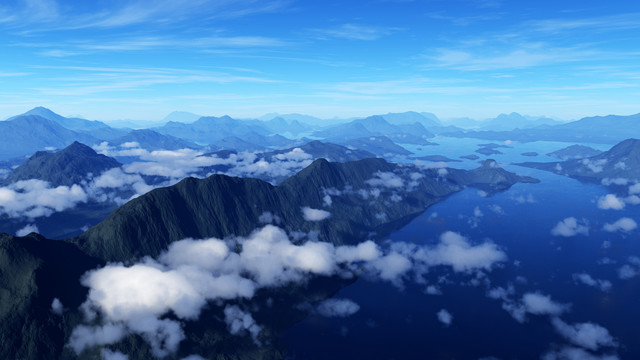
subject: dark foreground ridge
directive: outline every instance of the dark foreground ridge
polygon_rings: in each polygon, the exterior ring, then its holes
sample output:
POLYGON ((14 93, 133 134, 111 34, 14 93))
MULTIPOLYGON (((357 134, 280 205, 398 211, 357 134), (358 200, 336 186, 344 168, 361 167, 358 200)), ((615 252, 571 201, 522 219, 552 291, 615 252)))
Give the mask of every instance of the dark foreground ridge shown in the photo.
MULTIPOLYGON (((268 212, 279 219, 279 226, 288 231, 317 232, 319 240, 340 244, 352 244, 365 240, 373 231, 381 238, 407 223, 431 205, 468 186, 474 187, 490 194, 505 190, 517 182, 538 182, 533 178, 519 176, 502 169, 492 160, 485 161, 481 167, 470 171, 438 168, 421 169, 412 165, 391 164, 381 159, 368 159, 346 163, 333 163, 320 159, 276 187, 260 180, 216 175, 203 179, 187 178, 173 186, 157 189, 127 203, 81 236, 64 241, 47 240, 34 233, 21 238, 3 234, 0 241, 0 358, 74 359, 78 357, 66 345, 72 330, 83 321, 79 307, 88 290, 80 284, 81 274, 110 262, 130 263, 145 256, 158 256, 171 243, 188 237, 197 238, 244 236, 263 225, 260 216, 268 212), (302 211, 303 207, 327 210, 332 216, 321 221, 306 221, 302 211), (64 313, 54 314, 51 305, 57 297, 65 307, 64 313)), ((286 349, 279 339, 288 328, 305 317, 308 311, 292 306, 303 302, 314 303, 330 296, 350 281, 331 277, 313 279, 305 284, 292 284, 280 289, 261 289, 251 301, 264 301, 269 297, 273 305, 252 314, 263 327, 261 334, 262 346, 256 345, 249 336, 231 335, 221 320, 221 305, 209 304, 198 321, 188 322, 184 328, 187 338, 180 345, 178 352, 165 358, 178 360, 195 352, 219 359, 282 359, 286 349)), ((149 347, 139 335, 129 335, 114 348, 128 354, 130 359, 152 358, 149 347)), ((81 353, 81 358, 99 358, 98 348, 81 353)))

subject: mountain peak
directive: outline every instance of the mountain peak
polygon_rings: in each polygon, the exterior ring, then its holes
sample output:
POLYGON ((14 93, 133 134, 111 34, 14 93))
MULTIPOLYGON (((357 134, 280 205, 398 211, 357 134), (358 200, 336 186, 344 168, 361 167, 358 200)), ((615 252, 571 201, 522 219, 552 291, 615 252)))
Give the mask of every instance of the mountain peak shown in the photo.
POLYGON ((4 179, 3 183, 7 184, 22 180, 33 179, 37 179, 49 182, 53 187, 62 186, 69 186, 79 183, 87 178, 88 174, 98 175, 104 171, 112 168, 121 166, 121 164, 114 159, 97 153, 90 147, 76 141, 63 149, 54 153, 42 152, 37 152, 24 163, 15 169, 4 179))
POLYGON ((46 119, 56 121, 64 118, 64 117, 58 114, 47 108, 40 106, 39 106, 30 110, 23 114, 24 115, 35 115, 40 116, 46 119))

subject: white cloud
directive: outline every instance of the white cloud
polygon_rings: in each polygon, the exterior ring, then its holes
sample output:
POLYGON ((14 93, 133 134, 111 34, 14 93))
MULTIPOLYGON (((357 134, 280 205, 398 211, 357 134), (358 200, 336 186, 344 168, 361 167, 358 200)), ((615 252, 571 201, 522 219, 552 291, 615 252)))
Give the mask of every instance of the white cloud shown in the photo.
POLYGON ((397 285, 401 285, 401 279, 412 267, 412 262, 406 257, 396 252, 392 252, 388 254, 372 261, 368 263, 369 270, 374 272, 376 276, 383 280, 389 281, 397 285))
POLYGON ((561 304, 556 302, 552 300, 550 296, 536 292, 534 293, 528 293, 524 294, 522 298, 522 302, 527 312, 536 315, 559 315, 569 309, 569 305, 565 304, 561 304))
POLYGON ((316 308, 317 313, 325 317, 346 317, 354 314, 359 311, 360 307, 359 305, 351 300, 347 299, 335 299, 331 298, 323 301, 318 304, 316 308))
POLYGON ((628 189, 629 194, 640 194, 640 183, 637 183, 630 186, 629 187, 629 191, 628 189))
POLYGON ((604 231, 613 232, 620 231, 629 232, 637 228, 637 223, 632 219, 627 217, 623 217, 613 223, 606 223, 603 227, 604 231))
POLYGON ((611 209, 615 210, 619 210, 624 209, 625 205, 624 201, 613 194, 607 194, 606 196, 602 197, 598 200, 598 208, 605 210, 611 209))
POLYGON ((586 273, 575 273, 571 276, 576 282, 581 283, 585 285, 594 287, 598 288, 602 291, 607 292, 611 290, 612 284, 610 281, 606 280, 595 279, 590 275, 586 273))
POLYGON ((568 237, 575 236, 579 234, 588 235, 589 229, 586 223, 581 223, 574 217, 569 217, 557 223, 557 225, 551 230, 551 234, 557 236, 561 236, 568 237))
POLYGON ((58 315, 62 315, 64 311, 64 309, 63 305, 59 299, 58 298, 54 298, 51 305, 51 310, 54 314, 58 315))
POLYGON ((331 216, 331 213, 327 211, 320 209, 315 209, 308 207, 302 207, 302 211, 304 219, 307 221, 321 221, 326 219, 331 216))
POLYGON ((38 227, 34 224, 29 224, 16 231, 16 236, 23 237, 21 236, 25 236, 33 232, 38 233, 39 231, 38 227))
POLYGON ((591 172, 595 173, 599 173, 603 171, 603 165, 605 165, 607 161, 606 159, 602 159, 594 161, 589 160, 591 159, 586 158, 582 160, 582 164, 586 166, 591 172))
POLYGON ((55 188, 50 187, 49 183, 41 180, 32 179, 19 181, 8 186, 0 188, 0 210, 11 217, 21 217, 34 218, 48 216, 55 212, 59 212, 77 205, 88 200, 88 195, 81 186, 75 184, 70 187, 66 186, 59 186, 55 188))
POLYGON ((386 172, 378 171, 372 175, 375 175, 371 179, 364 181, 371 186, 379 187, 396 188, 400 188, 404 187, 404 182, 402 178, 392 172, 386 172))
POLYGON ((330 195, 326 194, 323 198, 323 205, 329 207, 332 205, 332 199, 330 195))
POLYGON ((451 325, 453 318, 452 314, 448 311, 446 309, 442 309, 436 313, 437 317, 439 321, 443 323, 447 327, 451 325))
POLYGON ((69 346, 74 350, 76 354, 80 354, 84 349, 96 346, 111 344, 115 343, 123 339, 127 333, 124 326, 109 323, 102 326, 92 326, 92 327, 81 325, 74 328, 69 340, 69 346))
POLYGON ((371 261, 376 259, 380 257, 382 253, 376 244, 372 240, 368 240, 355 246, 341 246, 336 248, 336 258, 338 262, 352 263, 362 261, 371 261))
POLYGON ((128 360, 129 358, 128 356, 120 352, 116 351, 112 351, 108 349, 101 349, 101 354, 102 360, 128 360))
POLYGON ((566 346, 561 349, 557 351, 547 353, 542 356, 542 360, 619 360, 619 358, 615 355, 606 354, 602 355, 595 355, 583 349, 569 346, 566 346))
POLYGON ((264 211, 259 217, 258 220, 260 223, 267 224, 273 223, 278 224, 281 222, 281 218, 278 216, 268 211, 264 211))
MULTIPOLYGON (((429 266, 442 265, 452 266, 455 271, 490 270, 494 263, 506 259, 506 255, 490 243, 473 246, 458 234, 448 232, 441 235, 441 244, 432 247, 400 242, 392 243, 389 250, 383 251, 371 240, 352 246, 335 246, 331 243, 314 240, 311 234, 288 235, 284 230, 272 225, 266 225, 246 237, 231 238, 224 240, 214 238, 201 240, 187 239, 174 242, 156 259, 146 257, 134 265, 112 264, 87 272, 82 279, 82 284, 89 288, 88 296, 81 308, 87 320, 92 322, 94 326, 82 325, 74 329, 69 344, 77 354, 90 347, 116 343, 129 334, 139 334, 149 343, 155 356, 162 357, 174 352, 185 335, 182 328, 184 322, 196 319, 205 305, 212 300, 221 303, 228 300, 252 297, 259 288, 284 286, 292 282, 305 282, 312 276, 351 276, 364 270, 370 279, 389 281, 401 287, 403 277, 413 270, 417 279, 429 266), (168 314, 174 314, 175 318, 164 318, 168 314), (103 322, 95 326, 96 319, 103 322), (307 242, 299 242, 307 236, 307 242)), ((260 328, 246 310, 228 305, 225 309, 225 320, 231 332, 240 334, 248 331, 256 341, 260 328)), ((319 305, 320 311, 344 314, 356 312, 357 305, 341 300, 319 305)))
POLYGON ((640 258, 635 256, 631 256, 627 259, 629 264, 625 264, 618 269, 618 274, 619 278, 624 280, 633 278, 640 275, 640 258))
POLYGON ((467 272, 479 269, 490 270, 494 264, 505 261, 507 257, 505 253, 499 249, 497 245, 489 242, 474 246, 470 244, 466 238, 459 234, 454 232, 448 231, 441 235, 439 244, 432 248, 417 250, 415 257, 429 266, 442 265, 451 266, 455 272, 467 272))
POLYGON ((224 308, 225 321, 231 334, 240 334, 245 331, 249 332, 255 342, 259 344, 258 339, 258 335, 262 329, 259 325, 258 326, 250 313, 241 310, 238 306, 233 305, 229 305, 224 308))
POLYGON ((589 350, 595 351, 602 347, 615 347, 617 344, 607 329, 599 325, 590 322, 584 323, 579 323, 571 325, 566 323, 558 318, 553 318, 552 323, 557 332, 574 344, 589 350))

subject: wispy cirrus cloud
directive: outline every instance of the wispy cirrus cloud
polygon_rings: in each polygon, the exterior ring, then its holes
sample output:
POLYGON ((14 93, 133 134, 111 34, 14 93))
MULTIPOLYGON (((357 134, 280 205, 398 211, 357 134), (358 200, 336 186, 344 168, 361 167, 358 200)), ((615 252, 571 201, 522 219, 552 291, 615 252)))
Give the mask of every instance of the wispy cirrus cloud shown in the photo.
POLYGON ((513 69, 520 69, 533 67, 553 65, 591 60, 596 56, 601 55, 601 53, 594 50, 561 48, 550 48, 537 44, 533 46, 522 46, 504 51, 495 51, 489 54, 482 53, 477 50, 440 49, 436 56, 427 56, 427 58, 433 61, 435 66, 450 68, 457 70, 468 71, 479 71, 513 69))
POLYGON ((593 31, 597 32, 610 31, 617 31, 640 28, 640 24, 637 20, 640 15, 640 13, 628 13, 596 17, 578 18, 571 19, 563 18, 536 20, 525 22, 524 27, 531 31, 550 33, 565 33, 568 31, 593 31))
POLYGON ((89 6, 62 7, 56 0, 27 0, 0 9, 0 21, 11 25, 16 28, 27 28, 24 33, 30 33, 55 30, 74 30, 86 28, 116 28, 146 24, 160 24, 167 25, 195 20, 210 20, 220 18, 234 18, 263 13, 271 13, 284 10, 290 5, 292 1, 286 0, 268 0, 264 1, 244 0, 155 0, 141 0, 103 3, 93 3, 89 6), (9 14, 19 15, 1 17, 2 12, 9 14), (40 26, 33 27, 34 23, 40 26))
POLYGON ((318 37, 322 39, 337 38, 351 40, 357 40, 370 41, 375 40, 401 30, 400 28, 386 27, 380 27, 348 23, 340 26, 324 29, 312 29, 312 32, 318 37))
POLYGON ((218 84, 239 83, 273 83, 278 81, 267 78, 254 76, 238 75, 227 72, 221 72, 202 70, 193 70, 173 68, 133 68, 124 67, 120 68, 81 66, 33 66, 33 68, 51 70, 55 75, 47 80, 56 82, 56 87, 34 87, 33 90, 52 95, 84 95, 108 92, 115 92, 139 90, 164 84, 214 83, 218 84), (74 76, 64 76, 64 71, 71 71, 74 76))

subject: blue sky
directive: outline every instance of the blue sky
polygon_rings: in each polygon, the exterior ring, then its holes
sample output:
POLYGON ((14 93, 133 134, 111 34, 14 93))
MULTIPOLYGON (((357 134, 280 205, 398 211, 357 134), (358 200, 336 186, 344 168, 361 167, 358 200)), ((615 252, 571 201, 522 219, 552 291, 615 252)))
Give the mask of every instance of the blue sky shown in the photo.
POLYGON ((442 118, 466 116, 481 119, 512 111, 533 115, 545 115, 567 120, 594 115, 640 113, 640 1, 611 1, 389 0, 356 1, 234 0, 98 0, 92 1, 42 0, 6 0, 0 3, 0 119, 21 113, 35 106, 46 106, 63 115, 77 115, 97 120, 130 119, 159 120, 175 109, 216 116, 255 117, 271 112, 297 112, 323 117, 347 117, 412 110, 432 112, 442 118))

